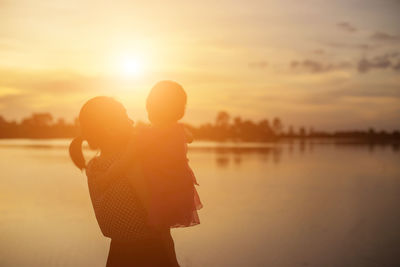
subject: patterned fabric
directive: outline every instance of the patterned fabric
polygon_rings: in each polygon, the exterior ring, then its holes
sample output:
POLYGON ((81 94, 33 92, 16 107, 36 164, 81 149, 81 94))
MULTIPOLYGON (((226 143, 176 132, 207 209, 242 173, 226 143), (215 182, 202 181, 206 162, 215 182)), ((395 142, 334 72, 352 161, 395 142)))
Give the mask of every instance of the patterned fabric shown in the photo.
POLYGON ((112 238, 114 240, 140 240, 153 239, 155 235, 154 231, 148 226, 146 213, 141 203, 137 197, 131 185, 127 179, 123 177, 116 178, 106 189, 101 190, 101 182, 98 178, 98 175, 106 171, 117 157, 107 161, 103 161, 98 157, 91 160, 88 165, 86 173, 88 178, 88 183, 90 195, 96 218, 100 228, 104 236, 112 238))

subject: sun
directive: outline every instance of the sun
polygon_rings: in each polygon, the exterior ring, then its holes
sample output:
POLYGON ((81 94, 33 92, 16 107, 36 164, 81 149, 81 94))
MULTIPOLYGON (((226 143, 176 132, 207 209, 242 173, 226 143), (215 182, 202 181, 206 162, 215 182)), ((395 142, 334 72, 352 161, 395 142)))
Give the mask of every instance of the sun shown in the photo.
POLYGON ((142 58, 138 56, 132 56, 126 55, 119 58, 117 65, 118 63, 118 73, 123 76, 126 77, 137 77, 143 75, 145 68, 144 62, 142 58))

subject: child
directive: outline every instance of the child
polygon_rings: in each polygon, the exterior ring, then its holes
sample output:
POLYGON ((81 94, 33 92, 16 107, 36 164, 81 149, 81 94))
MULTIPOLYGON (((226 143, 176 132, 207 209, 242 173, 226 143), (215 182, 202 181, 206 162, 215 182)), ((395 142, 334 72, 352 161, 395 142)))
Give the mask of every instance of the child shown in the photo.
POLYGON ((140 146, 142 167, 148 197, 147 210, 150 224, 160 229, 175 227, 185 227, 195 225, 200 223, 197 212, 202 206, 199 197, 195 188, 197 184, 194 174, 188 164, 187 153, 187 143, 192 142, 192 138, 183 125, 177 122, 184 116, 187 95, 184 90, 178 83, 171 81, 161 81, 152 88, 147 100, 146 107, 151 125, 148 127, 142 127, 138 132, 138 138, 140 146))

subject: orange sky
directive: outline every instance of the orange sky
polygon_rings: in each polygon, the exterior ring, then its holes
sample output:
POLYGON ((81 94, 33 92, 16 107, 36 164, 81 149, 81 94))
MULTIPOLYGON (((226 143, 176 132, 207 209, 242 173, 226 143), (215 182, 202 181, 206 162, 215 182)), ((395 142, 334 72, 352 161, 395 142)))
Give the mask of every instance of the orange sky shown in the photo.
POLYGON ((399 128, 400 114, 400 2, 395 0, 376 1, 366 0, 346 0, 332 1, 314 0, 292 1, 199 1, 144 1, 78 1, 0 0, 0 114, 9 119, 18 119, 33 112, 49 111, 56 115, 71 119, 77 115, 80 106, 89 98, 98 95, 112 95, 123 102, 134 120, 145 119, 144 102, 147 92, 156 81, 164 79, 176 80, 184 86, 189 96, 188 111, 185 120, 194 124, 212 120, 218 110, 225 110, 234 115, 255 119, 281 117, 285 124, 312 126, 317 129, 342 129, 375 127, 388 129, 399 128))

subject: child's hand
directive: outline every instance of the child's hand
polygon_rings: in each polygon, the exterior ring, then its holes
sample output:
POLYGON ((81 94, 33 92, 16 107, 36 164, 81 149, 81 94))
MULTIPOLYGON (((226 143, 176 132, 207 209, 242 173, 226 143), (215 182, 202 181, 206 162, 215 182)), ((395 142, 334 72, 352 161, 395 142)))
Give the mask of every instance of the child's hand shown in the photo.
POLYGON ((184 132, 186 140, 187 143, 189 144, 193 142, 194 140, 193 134, 185 127, 184 128, 184 132))

